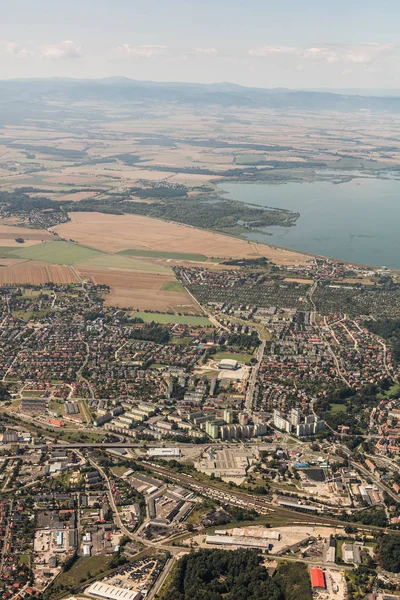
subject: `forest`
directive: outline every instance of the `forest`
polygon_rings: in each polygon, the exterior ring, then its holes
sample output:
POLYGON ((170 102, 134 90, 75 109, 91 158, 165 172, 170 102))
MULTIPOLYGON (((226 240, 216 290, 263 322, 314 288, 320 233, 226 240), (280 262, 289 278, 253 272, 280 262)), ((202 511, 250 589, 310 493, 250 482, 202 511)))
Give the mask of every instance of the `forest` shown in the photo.
POLYGON ((380 566, 385 570, 394 573, 400 573, 400 536, 390 535, 391 534, 382 536, 378 542, 376 549, 376 552, 380 566))
POLYGON ((275 575, 270 577, 267 570, 263 564, 263 557, 255 550, 201 550, 195 553, 184 556, 179 562, 173 574, 172 580, 162 600, 311 600, 312 596, 310 580, 306 566, 302 563, 290 564, 283 563, 279 567, 275 575))

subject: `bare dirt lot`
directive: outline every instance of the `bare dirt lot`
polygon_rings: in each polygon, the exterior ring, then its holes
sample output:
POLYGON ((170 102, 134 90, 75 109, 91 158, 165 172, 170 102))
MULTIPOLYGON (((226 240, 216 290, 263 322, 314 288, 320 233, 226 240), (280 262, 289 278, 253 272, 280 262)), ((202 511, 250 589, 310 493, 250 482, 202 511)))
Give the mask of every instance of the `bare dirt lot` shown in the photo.
POLYGON ((210 257, 218 257, 227 258, 231 257, 240 258, 264 256, 273 260, 279 264, 306 264, 312 259, 308 256, 266 245, 253 243, 216 233, 187 226, 136 215, 109 215, 98 213, 81 213, 77 212, 70 214, 71 221, 53 228, 63 237, 73 239, 79 243, 110 252, 116 252, 128 249, 140 249, 203 254, 210 257))
POLYGON ((30 261, 15 265, 0 267, 0 285, 17 284, 44 284, 50 282, 65 284, 72 283, 78 283, 78 279, 70 268, 66 266, 60 266, 43 263, 44 262, 37 263, 30 261))
POLYGON ((142 273, 138 272, 84 267, 77 266, 76 269, 83 279, 90 279, 96 284, 110 285, 111 292, 105 296, 105 304, 115 306, 165 312, 172 311, 177 312, 199 314, 200 310, 197 306, 185 292, 165 292, 160 289, 169 281, 174 281, 174 276, 142 273))

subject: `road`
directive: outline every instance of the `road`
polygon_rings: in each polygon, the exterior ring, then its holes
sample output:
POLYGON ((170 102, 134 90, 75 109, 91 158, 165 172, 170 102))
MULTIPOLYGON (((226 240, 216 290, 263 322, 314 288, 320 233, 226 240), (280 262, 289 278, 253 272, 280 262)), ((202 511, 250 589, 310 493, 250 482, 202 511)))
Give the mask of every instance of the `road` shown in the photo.
POLYGON ((3 570, 4 560, 7 543, 9 535, 11 517, 13 509, 13 500, 11 500, 9 508, 9 510, 7 518, 7 523, 3 540, 3 544, 1 553, 0 564, 0 574, 2 574, 3 570))
POLYGON ((160 574, 154 585, 147 596, 148 600, 153 600, 159 591, 162 587, 173 567, 175 562, 175 557, 171 557, 167 562, 163 570, 160 574))
POLYGON ((316 307, 315 303, 313 299, 313 295, 316 290, 317 286, 317 281, 314 281, 314 282, 309 292, 309 300, 312 306, 312 310, 310 313, 310 324, 313 325, 315 324, 316 307))
MULTIPOLYGON (((336 368, 338 376, 339 376, 346 385, 347 387, 351 387, 349 382, 344 376, 341 371, 341 369, 338 358, 337 357, 332 349, 331 345, 325 338, 325 337, 321 331, 321 336, 324 340, 327 345, 330 352, 335 363, 336 368)), ((329 330, 332 336, 335 337, 334 333, 330 326, 329 325, 326 320, 326 317, 324 317, 324 321, 325 325, 329 330)))
POLYGON ((86 367, 89 360, 90 354, 90 348, 88 344, 85 340, 83 340, 81 333, 79 333, 79 337, 80 339, 84 344, 86 348, 86 355, 84 361, 79 369, 76 374, 78 379, 85 382, 87 385, 91 395, 91 398, 94 398, 95 396, 93 388, 91 384, 86 378, 82 376, 82 372, 86 367))
POLYGON ((249 378, 245 404, 246 408, 251 413, 253 409, 254 399, 254 393, 259 371, 262 361, 265 349, 266 344, 266 340, 262 340, 257 352, 257 363, 252 368, 251 374, 249 378))
MULTIPOLYGON (((109 494, 110 505, 114 514, 115 522, 124 535, 128 536, 131 540, 136 542, 139 541, 145 546, 152 546, 153 544, 141 538, 139 539, 137 535, 129 531, 123 523, 116 505, 109 478, 103 468, 98 465, 91 457, 87 457, 88 462, 97 470, 106 482, 109 494)), ((84 459, 83 455, 79 455, 84 459)))
POLYGON ((195 297, 186 286, 184 286, 187 293, 193 301, 199 308, 202 312, 217 329, 222 329, 230 333, 231 333, 230 329, 220 323, 219 322, 213 314, 205 309, 198 301, 195 297))

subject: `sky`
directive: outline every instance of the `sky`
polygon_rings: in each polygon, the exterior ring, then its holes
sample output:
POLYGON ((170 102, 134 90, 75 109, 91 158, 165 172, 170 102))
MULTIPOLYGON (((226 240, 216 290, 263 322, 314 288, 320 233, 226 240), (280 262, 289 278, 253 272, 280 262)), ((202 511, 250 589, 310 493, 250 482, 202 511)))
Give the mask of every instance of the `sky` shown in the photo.
POLYGON ((142 80, 216 83, 229 82, 252 87, 325 88, 400 88, 400 0, 200 0, 0 0, 0 79, 42 77, 98 78, 120 76, 142 80))

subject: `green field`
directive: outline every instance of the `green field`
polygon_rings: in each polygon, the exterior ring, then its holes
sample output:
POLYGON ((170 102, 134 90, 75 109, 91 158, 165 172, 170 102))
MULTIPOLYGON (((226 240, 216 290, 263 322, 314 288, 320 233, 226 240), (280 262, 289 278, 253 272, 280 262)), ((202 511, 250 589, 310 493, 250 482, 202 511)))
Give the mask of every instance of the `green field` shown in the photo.
POLYGON ((399 398, 400 394, 400 384, 396 383, 394 383, 387 391, 385 395, 387 398, 394 399, 399 398))
POLYGON ((236 164, 249 165, 254 165, 259 164, 266 160, 264 155, 256 154, 250 154, 242 153, 244 154, 239 154, 234 157, 234 163, 236 164))
POLYGON ((61 573, 60 577, 55 580, 54 587, 53 589, 60 589, 63 585, 67 590, 75 587, 86 580, 97 576, 107 570, 108 566, 111 561, 112 557, 105 555, 99 555, 86 558, 79 558, 69 571, 61 573))
POLYGON ((19 248, 4 246, 0 246, 0 258, 18 258, 18 256, 15 251, 19 250, 19 248))
POLYGON ((214 355, 213 354, 213 358, 217 360, 229 359, 233 360, 237 360, 238 362, 249 363, 253 356, 252 354, 238 353, 221 352, 214 355))
POLYGON ((331 404, 330 407, 330 413, 334 415, 339 413, 342 412, 347 412, 346 405, 344 404, 331 404))
POLYGON ((186 346, 190 344, 193 340, 191 336, 183 337, 174 336, 170 339, 170 343, 176 345, 182 346, 186 346))
POLYGON ((63 265, 69 265, 93 258, 97 256, 102 256, 101 252, 72 243, 61 241, 41 243, 30 247, 13 249, 13 255, 17 257, 63 265))
POLYGON ((172 292, 184 292, 185 290, 184 286, 178 281, 170 281, 168 282, 167 282, 162 286, 161 291, 172 292))
POLYGON ((202 262, 206 261, 207 257, 205 255, 192 253, 184 253, 163 251, 143 250, 132 249, 128 249, 120 252, 118 254, 126 256, 148 257, 151 258, 164 258, 193 261, 202 262))
POLYGON ((132 270, 144 272, 164 274, 171 274, 172 272, 170 268, 154 263, 124 256, 117 254, 100 254, 86 260, 80 261, 80 266, 88 266, 102 268, 119 269, 132 270))
POLYGON ((166 323, 181 324, 193 325, 202 326, 211 326, 210 321, 205 317, 200 317, 185 315, 174 315, 162 313, 150 312, 135 312, 131 313, 133 317, 139 317, 143 319, 143 321, 148 322, 166 323))

